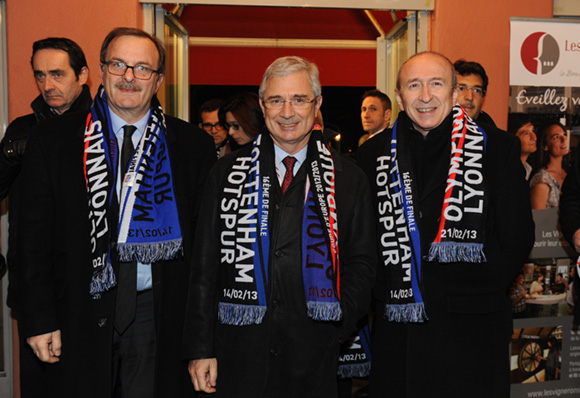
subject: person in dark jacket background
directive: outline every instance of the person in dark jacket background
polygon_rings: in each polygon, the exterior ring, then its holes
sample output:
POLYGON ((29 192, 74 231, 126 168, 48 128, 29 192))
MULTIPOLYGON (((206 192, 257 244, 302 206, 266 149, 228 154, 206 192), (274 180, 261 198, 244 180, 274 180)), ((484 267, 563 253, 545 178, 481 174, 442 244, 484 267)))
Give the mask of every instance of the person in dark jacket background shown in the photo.
MULTIPOLYGON (((68 38, 50 37, 33 43, 32 50, 31 65, 40 94, 30 103, 33 113, 16 118, 8 127, 0 145, 0 200, 9 195, 9 224, 7 261, 9 271, 8 275, 9 281, 7 299, 7 305, 14 310, 13 314, 18 321, 19 300, 18 293, 18 258, 16 249, 19 236, 19 210, 22 198, 22 181, 19 177, 25 148, 32 128, 40 122, 61 115, 90 109, 91 97, 87 83, 89 71, 84 53, 78 44, 68 38)), ((46 375, 43 364, 39 361, 26 343, 26 339, 21 334, 19 339, 20 379, 21 397, 45 396, 42 381, 46 375)))

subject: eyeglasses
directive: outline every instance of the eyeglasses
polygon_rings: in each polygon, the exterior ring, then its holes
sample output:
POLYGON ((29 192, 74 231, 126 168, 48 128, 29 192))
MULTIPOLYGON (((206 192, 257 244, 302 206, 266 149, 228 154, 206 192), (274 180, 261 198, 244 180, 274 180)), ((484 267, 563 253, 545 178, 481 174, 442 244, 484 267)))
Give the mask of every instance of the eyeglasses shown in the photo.
POLYGON ((472 87, 469 87, 463 84, 459 84, 457 87, 457 92, 461 93, 465 91, 471 90, 474 96, 481 97, 484 95, 484 90, 480 87, 476 86, 472 87))
POLYGON ((211 132, 214 127, 217 131, 220 131, 224 129, 224 126, 219 122, 214 124, 208 123, 202 123, 202 125, 201 125, 204 130, 208 132, 211 132))
POLYGON ((158 71, 141 64, 136 65, 132 66, 126 64, 120 61, 109 61, 107 62, 103 62, 103 65, 105 65, 109 73, 118 76, 124 76, 126 72, 129 68, 133 70, 134 77, 141 80, 149 80, 153 73, 160 73, 158 71))
POLYGON ((266 108, 271 109, 280 109, 286 104, 284 103, 289 103, 293 108, 300 109, 304 109, 309 107, 311 103, 315 102, 318 97, 309 100, 304 98, 297 98, 286 100, 279 98, 274 98, 264 99, 263 102, 266 108))
POLYGON ((236 131, 240 129, 240 127, 239 123, 235 122, 227 122, 225 123, 224 124, 224 128, 227 130, 231 129, 230 128, 236 131))

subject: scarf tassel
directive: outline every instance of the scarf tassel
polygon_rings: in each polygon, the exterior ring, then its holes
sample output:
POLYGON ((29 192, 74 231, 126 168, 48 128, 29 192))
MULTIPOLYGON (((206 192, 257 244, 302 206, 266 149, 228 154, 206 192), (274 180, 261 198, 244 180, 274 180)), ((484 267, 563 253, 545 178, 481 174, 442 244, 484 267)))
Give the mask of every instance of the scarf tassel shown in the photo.
POLYGON ((338 374, 339 378, 343 379, 344 378, 364 378, 370 375, 371 362, 365 362, 365 363, 346 365, 339 365, 338 374))
POLYGON ((435 242, 431 244, 427 258, 430 261, 438 261, 442 263, 462 262, 475 263, 479 263, 488 261, 483 251, 483 243, 468 243, 446 242, 435 242))
POLYGON ((419 303, 395 304, 387 304, 385 307, 385 316, 388 321, 400 322, 405 323, 410 322, 417 323, 421 323, 428 319, 425 310, 423 301, 419 303))
POLYGON ((92 279, 90 283, 90 293, 93 299, 101 299, 101 293, 111 288, 116 285, 116 279, 111 262, 107 262, 104 268, 98 272, 94 274, 92 279))
POLYGON ((323 302, 309 301, 307 304, 308 312, 308 316, 314 320, 319 321, 340 321, 342 318, 342 310, 339 302, 323 302))
POLYGON ((255 324, 261 324, 267 308, 263 306, 255 306, 238 304, 219 302, 218 317, 222 324, 241 326, 255 324))
POLYGON ((117 245, 120 261, 128 262, 135 260, 145 264, 149 264, 163 260, 168 260, 175 259, 181 253, 182 243, 182 238, 161 242, 119 243, 117 245))

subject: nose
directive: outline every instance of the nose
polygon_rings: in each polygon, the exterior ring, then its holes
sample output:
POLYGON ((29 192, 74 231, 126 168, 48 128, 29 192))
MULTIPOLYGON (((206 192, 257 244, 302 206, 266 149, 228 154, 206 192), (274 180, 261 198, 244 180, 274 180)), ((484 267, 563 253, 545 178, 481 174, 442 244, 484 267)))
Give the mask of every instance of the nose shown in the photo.
POLYGON ((530 133, 530 138, 533 142, 537 141, 537 137, 535 133, 533 132, 530 133))
POLYGON ((430 102, 432 95, 431 95, 429 86, 425 84, 426 85, 422 85, 422 86, 419 99, 423 102, 427 103, 430 102))
POLYGON ((54 85, 52 80, 50 77, 46 77, 42 86, 43 91, 47 92, 53 90, 55 86, 54 85))
POLYGON ((463 89, 463 93, 464 99, 465 99, 469 101, 473 100, 473 91, 470 89, 465 89, 464 91, 463 89))
POLYGON ((135 77, 133 68, 129 68, 129 66, 126 70, 124 76, 123 74, 123 78, 127 81, 131 81, 135 80, 135 77))
POLYGON ((285 101, 281 109, 280 114, 281 116, 285 118, 289 118, 293 116, 295 114, 294 109, 290 102, 286 101, 285 101))

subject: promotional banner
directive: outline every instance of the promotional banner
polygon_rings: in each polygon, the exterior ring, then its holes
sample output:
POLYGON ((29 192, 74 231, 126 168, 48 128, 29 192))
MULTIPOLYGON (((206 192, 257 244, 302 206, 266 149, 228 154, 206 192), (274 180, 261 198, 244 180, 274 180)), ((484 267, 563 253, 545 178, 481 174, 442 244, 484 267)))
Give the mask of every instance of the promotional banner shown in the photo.
POLYGON ((566 20, 535 20, 512 18, 510 41, 510 92, 508 129, 519 137, 522 143, 522 161, 527 168, 533 170, 529 176, 531 188, 541 184, 544 194, 548 188, 550 195, 542 194, 542 189, 531 190, 532 206, 547 209, 533 210, 536 229, 536 241, 528 260, 522 267, 522 273, 514 282, 510 290, 514 320, 514 328, 511 341, 511 397, 580 397, 580 334, 572 328, 571 310, 578 300, 572 292, 577 254, 563 238, 558 222, 558 209, 560 189, 570 157, 570 149, 579 137, 569 138, 579 132, 580 121, 576 115, 580 113, 580 21, 566 20), (555 146, 547 141, 547 137, 558 142, 555 146), (558 159, 557 168, 549 161, 558 159))

